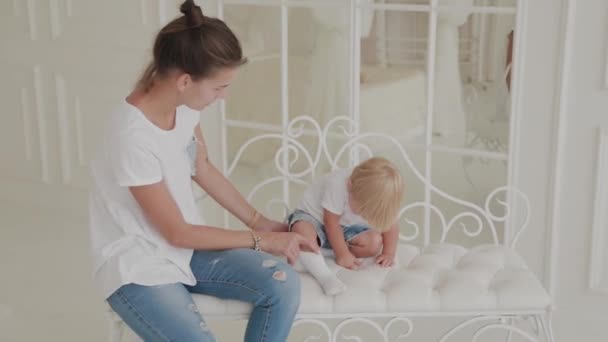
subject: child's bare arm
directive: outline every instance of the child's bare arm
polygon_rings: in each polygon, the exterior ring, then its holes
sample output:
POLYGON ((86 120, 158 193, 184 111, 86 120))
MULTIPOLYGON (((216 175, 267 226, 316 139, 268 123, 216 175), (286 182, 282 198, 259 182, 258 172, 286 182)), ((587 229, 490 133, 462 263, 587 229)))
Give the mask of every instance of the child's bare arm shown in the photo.
POLYGON ((393 266, 395 257, 397 245, 399 237, 399 231, 398 226, 395 222, 391 228, 391 229, 383 233, 382 232, 383 244, 383 249, 381 254, 377 257, 376 262, 382 266, 393 266))
POLYGON ((395 256, 396 250, 399 237, 399 229, 396 223, 387 231, 382 233, 383 241, 383 249, 382 253, 395 256))
POLYGON ((326 231, 330 244, 336 255, 336 256, 343 255, 350 252, 344 240, 344 236, 341 228, 339 222, 341 216, 324 209, 324 213, 323 218, 326 231))
POLYGON ((339 224, 340 218, 341 216, 324 209, 324 224, 328 239, 336 257, 336 263, 342 266, 351 269, 355 269, 361 264, 350 251, 344 239, 343 231, 339 224))

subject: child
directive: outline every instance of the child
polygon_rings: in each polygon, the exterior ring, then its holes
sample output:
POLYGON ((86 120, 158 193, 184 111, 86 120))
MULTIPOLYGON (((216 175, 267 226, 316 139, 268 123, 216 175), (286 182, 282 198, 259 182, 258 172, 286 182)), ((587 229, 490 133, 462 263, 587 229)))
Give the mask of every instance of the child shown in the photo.
MULTIPOLYGON (((390 162, 384 158, 374 157, 363 162, 353 169, 338 169, 324 176, 310 187, 304 194, 303 198, 295 211, 288 218, 290 229, 317 243, 324 248, 332 248, 335 254, 337 264, 350 269, 357 269, 361 262, 356 258, 376 257, 376 263, 383 267, 391 267, 394 262, 398 237, 397 217, 403 193, 403 181, 398 169, 390 162)), ((344 291, 346 287, 329 269, 321 254, 306 252, 301 252, 300 259, 302 264, 319 282, 327 295, 335 295, 344 291)))

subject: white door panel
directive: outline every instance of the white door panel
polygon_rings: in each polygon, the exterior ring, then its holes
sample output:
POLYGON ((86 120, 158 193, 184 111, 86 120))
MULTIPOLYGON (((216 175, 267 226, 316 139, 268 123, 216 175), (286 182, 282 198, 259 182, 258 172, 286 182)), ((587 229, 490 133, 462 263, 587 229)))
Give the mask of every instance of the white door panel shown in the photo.
POLYGON ((598 158, 599 152, 607 150, 606 137, 600 138, 600 133, 608 127, 608 88, 605 84, 606 61, 608 45, 608 3, 602 0, 586 1, 569 1, 568 24, 566 28, 566 61, 564 69, 563 97, 561 106, 559 143, 556 185, 556 200, 554 229, 557 235, 553 260, 554 286, 557 309, 555 328, 560 341, 606 341, 608 337, 605 327, 608 317, 608 286, 606 268, 608 253, 608 244, 605 238, 608 233, 608 222, 605 217, 608 207, 607 195, 608 169, 605 165, 606 159, 598 158), (597 280, 593 286, 591 280, 592 274, 597 280))

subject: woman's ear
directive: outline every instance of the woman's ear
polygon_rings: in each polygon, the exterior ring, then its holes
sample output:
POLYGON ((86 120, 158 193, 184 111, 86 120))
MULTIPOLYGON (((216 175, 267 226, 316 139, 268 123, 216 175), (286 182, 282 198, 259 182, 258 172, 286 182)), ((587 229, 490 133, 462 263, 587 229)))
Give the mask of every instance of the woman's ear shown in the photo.
POLYGON ((181 93, 185 92, 192 83, 192 79, 190 75, 186 73, 182 73, 177 77, 176 81, 176 85, 179 92, 181 93))

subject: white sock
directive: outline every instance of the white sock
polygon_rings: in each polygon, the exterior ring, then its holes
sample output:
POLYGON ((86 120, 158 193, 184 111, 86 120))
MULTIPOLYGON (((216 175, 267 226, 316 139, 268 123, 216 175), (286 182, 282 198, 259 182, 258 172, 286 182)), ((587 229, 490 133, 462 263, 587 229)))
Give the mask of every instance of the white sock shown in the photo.
POLYGON ((345 284, 339 280, 337 276, 330 270, 325 261, 323 256, 320 254, 308 252, 301 252, 299 259, 304 267, 320 284, 327 295, 336 295, 346 290, 345 284))

